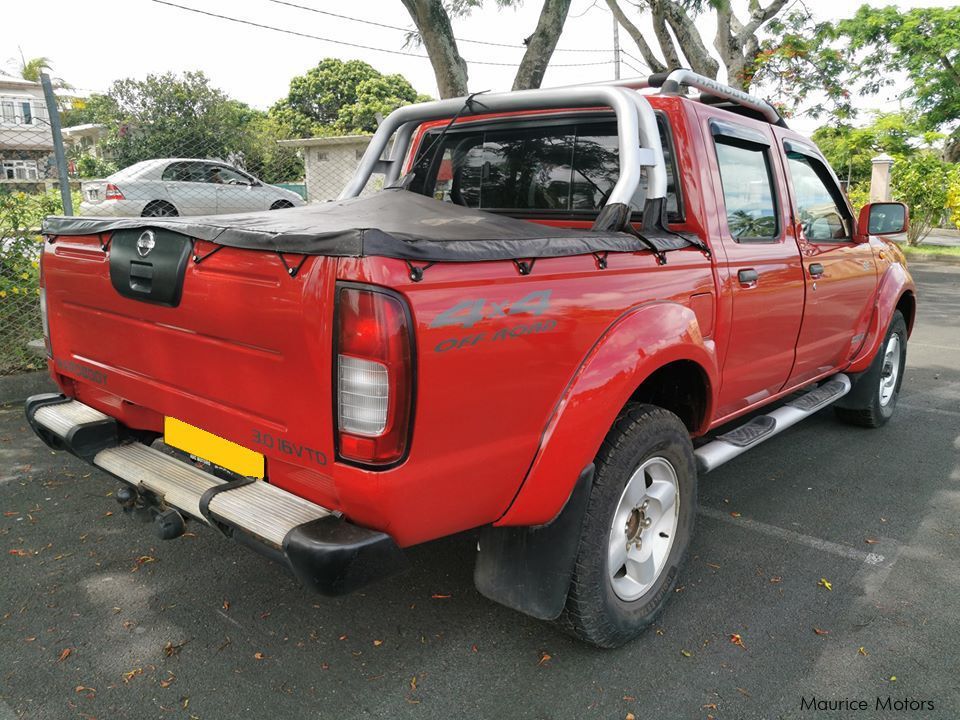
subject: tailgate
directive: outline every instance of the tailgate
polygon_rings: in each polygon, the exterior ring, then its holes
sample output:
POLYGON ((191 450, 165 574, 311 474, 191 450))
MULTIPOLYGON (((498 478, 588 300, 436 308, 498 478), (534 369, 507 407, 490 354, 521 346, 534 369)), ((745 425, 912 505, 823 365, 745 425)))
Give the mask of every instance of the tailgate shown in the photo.
POLYGON ((58 237, 46 247, 43 266, 55 371, 78 382, 76 396, 136 427, 162 431, 164 418, 174 418, 271 457, 314 468, 332 459, 331 351, 332 304, 336 259, 310 256, 295 275, 288 271, 304 258, 262 251, 242 250, 190 239, 171 230, 119 230, 104 239, 105 250, 98 237, 58 237))

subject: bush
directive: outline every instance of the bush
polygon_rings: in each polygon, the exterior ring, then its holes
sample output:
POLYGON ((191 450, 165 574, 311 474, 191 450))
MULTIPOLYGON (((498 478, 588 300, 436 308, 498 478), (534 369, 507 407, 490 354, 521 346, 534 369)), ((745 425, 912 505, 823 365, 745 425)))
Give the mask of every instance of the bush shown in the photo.
MULTIPOLYGON (((52 191, 44 193, 0 193, 0 375, 38 368, 42 363, 27 351, 27 342, 42 337, 38 297, 39 293, 39 261, 43 238, 38 234, 42 220, 47 215, 63 213, 59 192, 52 191)), ((79 197, 75 197, 74 203, 79 204, 79 197)))
POLYGON ((907 236, 908 245, 918 245, 929 233, 932 228, 938 226, 943 218, 948 205, 948 191, 958 180, 958 170, 956 165, 945 162, 932 152, 922 152, 910 157, 898 159, 893 166, 891 181, 893 199, 907 204, 910 210, 910 226, 907 236))

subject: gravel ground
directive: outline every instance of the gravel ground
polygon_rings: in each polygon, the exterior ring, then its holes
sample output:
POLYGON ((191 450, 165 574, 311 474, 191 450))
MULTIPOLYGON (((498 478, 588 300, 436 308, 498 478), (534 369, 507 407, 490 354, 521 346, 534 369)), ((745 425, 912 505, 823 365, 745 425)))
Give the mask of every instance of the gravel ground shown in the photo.
POLYGON ((579 644, 550 627, 484 600, 472 587, 474 537, 467 534, 413 548, 411 571, 351 597, 330 600, 307 595, 277 566, 203 528, 168 544, 117 510, 109 478, 71 457, 49 451, 27 429, 19 406, 0 409, 0 568, 0 718, 320 718, 389 717, 630 718, 957 718, 960 705, 960 265, 918 265, 913 269, 921 292, 921 313, 909 347, 908 372, 896 418, 886 427, 872 432, 840 425, 825 411, 702 479, 697 534, 676 595, 654 629, 620 651, 601 651, 579 644), (802 709, 803 698, 865 700, 868 710, 830 712, 802 709), (905 699, 926 703, 925 709, 894 710, 905 699))

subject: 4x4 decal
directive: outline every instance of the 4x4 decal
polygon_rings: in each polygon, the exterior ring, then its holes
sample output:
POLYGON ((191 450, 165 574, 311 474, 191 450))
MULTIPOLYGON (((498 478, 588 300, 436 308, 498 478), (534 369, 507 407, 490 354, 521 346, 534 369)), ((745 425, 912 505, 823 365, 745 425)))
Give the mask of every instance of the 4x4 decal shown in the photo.
MULTIPOLYGON (((525 314, 539 316, 549 310, 552 290, 533 291, 514 303, 503 301, 497 302, 481 299, 461 301, 436 317, 431 324, 431 328, 455 326, 470 328, 483 320, 501 318, 525 314)), ((444 352, 474 346, 481 342, 490 341, 494 342, 552 330, 558 325, 555 318, 500 327, 494 333, 482 332, 446 338, 435 345, 434 352, 444 352)))

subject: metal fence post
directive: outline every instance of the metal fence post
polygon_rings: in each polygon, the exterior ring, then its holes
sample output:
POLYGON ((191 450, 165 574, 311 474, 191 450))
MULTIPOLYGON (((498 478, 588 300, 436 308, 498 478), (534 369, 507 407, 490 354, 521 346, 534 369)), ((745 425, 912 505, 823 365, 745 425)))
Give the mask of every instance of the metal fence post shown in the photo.
POLYGON ((58 106, 49 75, 43 72, 40 77, 45 99, 53 141, 55 158, 57 166, 59 183, 63 206, 64 215, 72 216, 73 212, 71 192, 69 184, 68 171, 63 144, 58 106))

